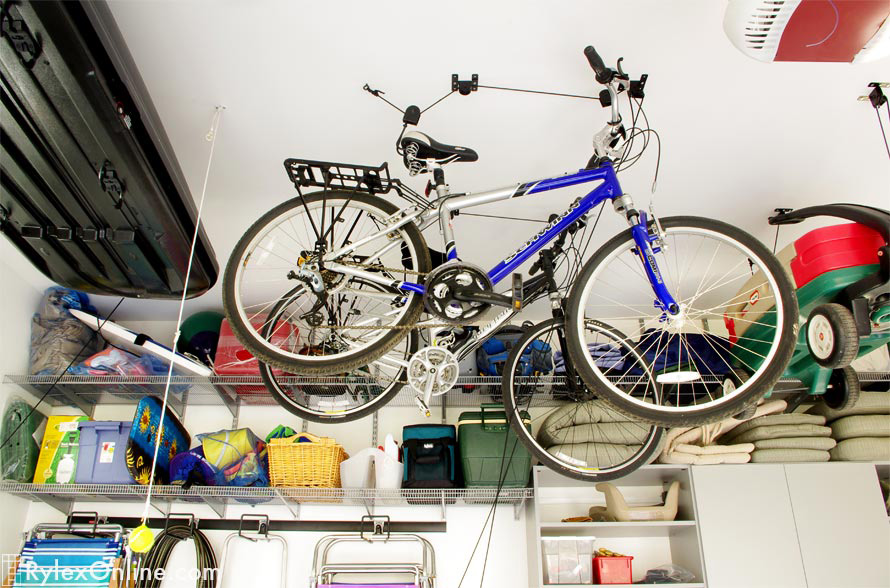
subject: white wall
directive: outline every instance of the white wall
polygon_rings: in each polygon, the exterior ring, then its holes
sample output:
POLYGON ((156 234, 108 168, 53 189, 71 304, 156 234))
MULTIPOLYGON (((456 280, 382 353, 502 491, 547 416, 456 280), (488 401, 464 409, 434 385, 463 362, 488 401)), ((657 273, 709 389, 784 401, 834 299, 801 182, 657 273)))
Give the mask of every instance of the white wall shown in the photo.
MULTIPOLYGON (((29 274, 32 270, 5 238, 0 240, 0 308, 4 309, 4 315, 0 329, 0 415, 2 415, 10 398, 20 396, 33 405, 34 399, 14 386, 2 383, 2 375, 27 372, 31 317, 40 299, 41 291, 30 284, 40 280, 29 274)), ((3 493, 0 497, 0 554, 19 552, 20 531, 25 523, 29 502, 3 493)), ((2 432, 1 444, 9 432, 2 432)))

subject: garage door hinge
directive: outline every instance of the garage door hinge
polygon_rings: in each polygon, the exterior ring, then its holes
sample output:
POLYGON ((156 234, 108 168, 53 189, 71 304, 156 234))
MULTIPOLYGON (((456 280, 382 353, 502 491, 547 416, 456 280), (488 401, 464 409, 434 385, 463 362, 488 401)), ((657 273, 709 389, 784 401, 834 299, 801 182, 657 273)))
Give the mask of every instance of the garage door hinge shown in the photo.
POLYGON ((116 170, 109 160, 105 162, 99 172, 99 179, 102 189, 117 200, 115 207, 121 209, 122 205, 124 186, 116 170))
POLYGON ((20 17, 16 17, 4 9, 3 13, 0 17, 0 34, 8 38, 13 48, 16 52, 24 65, 29 68, 32 66, 40 52, 39 44, 27 27, 24 21, 20 17))
POLYGON ((136 232, 132 229, 101 229, 74 227, 76 228, 51 226, 25 225, 21 227, 21 236, 27 239, 33 239, 54 238, 61 241, 69 241, 75 238, 79 240, 89 242, 93 241, 106 240, 116 244, 134 243, 136 232))

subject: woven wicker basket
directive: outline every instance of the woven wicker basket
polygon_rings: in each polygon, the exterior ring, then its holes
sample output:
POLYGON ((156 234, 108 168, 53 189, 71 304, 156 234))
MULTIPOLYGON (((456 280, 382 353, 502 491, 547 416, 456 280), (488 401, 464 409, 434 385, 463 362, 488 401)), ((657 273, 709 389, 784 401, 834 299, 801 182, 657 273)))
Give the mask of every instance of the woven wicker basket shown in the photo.
POLYGON ((332 438, 314 436, 307 433, 286 438, 272 439, 268 447, 271 486, 281 487, 340 488, 340 463, 349 457, 341 446, 332 438), (299 438, 308 439, 312 442, 297 442, 299 438))

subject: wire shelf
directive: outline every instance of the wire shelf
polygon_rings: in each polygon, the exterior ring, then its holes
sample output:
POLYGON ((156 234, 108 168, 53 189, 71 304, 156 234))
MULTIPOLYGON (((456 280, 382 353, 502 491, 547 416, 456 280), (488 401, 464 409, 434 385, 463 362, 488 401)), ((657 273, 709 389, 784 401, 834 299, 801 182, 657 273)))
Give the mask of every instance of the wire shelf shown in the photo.
MULTIPOLYGON (((162 395, 166 385, 167 376, 64 375, 43 401, 52 406, 77 406, 89 414, 91 408, 99 404, 136 404, 146 394, 162 395)), ((226 405, 231 408, 239 406, 273 406, 278 405, 258 376, 174 376, 171 380, 171 402, 177 410, 188 405, 226 405)), ((501 400, 501 378, 484 376, 470 377, 464 376, 459 378, 456 386, 445 394, 432 399, 432 406, 475 407, 482 403, 501 400)), ((282 376, 278 378, 281 385, 315 387, 328 393, 340 393, 378 386, 376 382, 353 379, 346 385, 341 377, 295 376, 282 376)), ((550 406, 560 403, 560 390, 565 381, 564 376, 536 376, 527 383, 535 383, 538 387, 531 406, 550 406)), ((56 375, 5 375, 4 383, 15 384, 40 398, 58 380, 56 375)), ((415 392, 405 385, 386 406, 395 407, 415 407, 415 392)), ((781 378, 775 389, 776 394, 791 393, 806 390, 797 379, 781 378)), ((859 372, 861 382, 890 382, 890 372, 859 372)))
MULTIPOLYGON (((296 504, 337 504, 363 506, 372 503, 379 506, 463 504, 493 504, 496 498, 498 503, 517 503, 533 498, 534 492, 532 488, 502 488, 499 493, 496 487, 457 489, 356 489, 324 488, 203 486, 186 489, 179 486, 155 485, 152 491, 153 500, 164 502, 235 504, 291 503, 296 504)), ((93 484, 28 484, 13 482, 0 482, 0 492, 11 494, 34 501, 91 502, 142 502, 146 498, 148 487, 139 485, 93 484)))

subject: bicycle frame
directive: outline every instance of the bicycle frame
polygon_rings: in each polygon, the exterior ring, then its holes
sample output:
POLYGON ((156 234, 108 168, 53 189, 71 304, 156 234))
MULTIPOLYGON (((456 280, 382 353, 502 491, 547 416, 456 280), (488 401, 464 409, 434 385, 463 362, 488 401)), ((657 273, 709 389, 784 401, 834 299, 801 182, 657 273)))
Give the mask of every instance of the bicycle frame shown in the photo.
MULTIPOLYGON (((577 173, 476 193, 448 196, 440 200, 438 207, 427 210, 419 210, 391 219, 384 228, 354 243, 327 254, 324 258, 332 260, 339 258, 372 241, 388 237, 393 231, 411 222, 424 226, 438 219, 446 242, 446 255, 449 260, 457 260, 457 250, 452 222, 453 213, 463 209, 596 181, 603 182, 584 196, 574 201, 569 208, 488 272, 492 284, 497 284, 584 215, 607 199, 614 201, 623 195, 612 162, 605 162, 596 168, 581 170, 577 173)), ((647 213, 628 210, 628 218, 637 247, 637 253, 652 287, 655 297, 654 304, 665 312, 675 315, 680 309, 665 285, 654 256, 660 248, 652 245, 658 241, 658 235, 649 235, 647 213)), ((391 279, 381 274, 325 260, 325 268, 359 277, 409 293, 425 294, 424 285, 391 279)), ((397 241, 391 239, 389 244, 380 249, 372 258, 380 256, 398 245, 397 241)))

